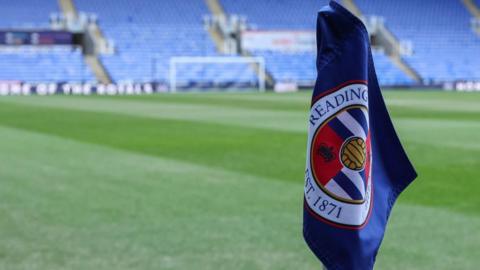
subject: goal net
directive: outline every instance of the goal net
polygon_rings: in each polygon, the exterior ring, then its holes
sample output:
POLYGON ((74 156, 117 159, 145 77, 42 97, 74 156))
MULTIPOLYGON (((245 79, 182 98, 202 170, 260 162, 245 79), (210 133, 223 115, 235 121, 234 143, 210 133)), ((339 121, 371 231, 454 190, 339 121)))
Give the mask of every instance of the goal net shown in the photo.
POLYGON ((174 57, 170 58, 169 67, 169 83, 171 92, 195 90, 247 90, 256 89, 259 91, 265 91, 265 77, 266 75, 264 58, 260 57, 187 57, 184 56, 180 57, 174 57))

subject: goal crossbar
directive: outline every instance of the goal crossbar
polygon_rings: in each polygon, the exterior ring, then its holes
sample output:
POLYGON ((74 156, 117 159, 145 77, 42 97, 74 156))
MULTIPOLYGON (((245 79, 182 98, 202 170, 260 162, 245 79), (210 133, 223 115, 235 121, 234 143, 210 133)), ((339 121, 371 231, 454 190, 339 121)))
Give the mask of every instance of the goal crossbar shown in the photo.
POLYGON ((194 57, 186 56, 179 56, 175 57, 171 57, 169 63, 169 74, 170 92, 177 92, 177 64, 200 63, 224 64, 233 63, 231 64, 240 63, 253 64, 258 66, 251 68, 254 68, 259 80, 259 87, 260 91, 264 92, 266 88, 265 82, 266 78, 265 61, 263 57, 230 57, 226 56, 212 57, 204 57, 198 56, 194 57))

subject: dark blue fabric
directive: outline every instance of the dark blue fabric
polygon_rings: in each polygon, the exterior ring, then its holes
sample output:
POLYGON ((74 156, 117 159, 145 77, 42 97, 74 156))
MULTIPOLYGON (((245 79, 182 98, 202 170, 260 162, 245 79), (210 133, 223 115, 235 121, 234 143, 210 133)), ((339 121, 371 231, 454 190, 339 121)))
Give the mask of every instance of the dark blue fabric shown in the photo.
POLYGON ((353 133, 337 118, 335 118, 331 120, 328 125, 341 137, 344 139, 346 139, 353 136, 353 133))
POLYGON ((397 197, 416 177, 416 173, 404 151, 397 136, 385 106, 376 76, 370 49, 368 34, 362 22, 340 5, 334 2, 330 2, 329 6, 322 8, 318 14, 317 27, 317 66, 318 74, 312 100, 312 105, 319 95, 340 85, 353 81, 368 81, 369 120, 371 137, 372 157, 373 205, 368 222, 361 229, 352 230, 339 227, 317 220, 305 205, 303 231, 305 240, 313 252, 329 270, 362 270, 373 269, 375 259, 383 237, 391 209, 397 197))
POLYGON ((348 111, 348 112, 362 127, 366 135, 367 133, 368 135, 368 125, 364 114, 361 109, 355 108, 348 111))
POLYGON ((362 200, 363 198, 362 194, 361 193, 355 185, 344 173, 340 171, 334 178, 334 180, 350 197, 354 200, 362 200))

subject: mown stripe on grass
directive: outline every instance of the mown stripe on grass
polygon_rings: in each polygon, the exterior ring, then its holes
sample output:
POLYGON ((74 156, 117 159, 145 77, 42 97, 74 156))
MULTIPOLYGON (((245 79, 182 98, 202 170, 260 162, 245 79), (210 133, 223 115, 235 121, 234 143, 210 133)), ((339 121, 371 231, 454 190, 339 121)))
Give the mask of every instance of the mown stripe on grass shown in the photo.
POLYGON ((384 242, 380 250, 376 268, 396 270, 411 269, 477 269, 480 262, 476 251, 480 238, 480 234, 476 233, 480 228, 480 220, 479 216, 463 215, 456 211, 449 211, 443 208, 436 208, 407 204, 397 204, 394 209, 388 225, 384 242))
MULTIPOLYGON (((282 104, 283 100, 274 95, 266 95, 271 98, 269 102, 264 101, 255 101, 255 108, 235 106, 237 95, 223 94, 207 94, 205 99, 202 95, 182 94, 184 95, 166 95, 118 97, 106 97, 102 96, 92 97, 61 96, 43 97, 8 97, 0 99, 0 103, 14 103, 64 109, 74 109, 88 111, 106 112, 129 115, 165 119, 176 119, 229 125, 278 130, 293 131, 305 134, 307 127, 307 109, 304 103, 296 103, 287 105, 297 107, 297 110, 284 110, 282 104), (273 109, 276 103, 280 103, 277 109, 273 109), (272 106, 261 106, 262 102, 272 106), (217 100, 223 101, 217 104, 217 100), (223 100, 229 101, 224 104, 223 100)), ((452 99, 452 106, 459 109, 455 111, 443 110, 440 106, 434 109, 429 108, 430 102, 434 102, 438 96, 436 95, 429 99, 422 100, 415 106, 398 105, 389 106, 390 112, 395 119, 417 119, 421 121, 438 120, 439 122, 448 120, 453 122, 462 121, 480 121, 480 113, 469 110, 462 110, 462 105, 455 105, 457 101, 452 99)), ((245 97, 254 98, 256 95, 245 94, 245 97)), ((389 104, 388 94, 386 103, 389 104)))
MULTIPOLYGON (((301 214, 302 184, 276 181, 190 163, 149 156, 32 132, 0 127, 1 141, 0 164, 0 212, 4 218, 0 219, 0 232, 4 232, 0 244, 0 269, 100 269, 219 269, 317 269, 319 263, 308 250, 301 236, 301 214)), ((394 208, 383 245, 378 256, 377 268, 390 270, 401 269, 474 269, 478 264, 476 249, 479 240, 480 218, 469 215, 463 215, 458 212, 400 203, 394 208)))
POLYGON ((276 131, 206 123, 177 120, 145 118, 114 114, 19 105, 5 103, 0 108, 0 125, 7 126, 49 134, 71 139, 113 147, 146 154, 188 161, 204 165, 289 181, 303 182, 306 135, 294 132, 276 131))
MULTIPOLYGON (((138 117, 134 117, 118 114, 87 112, 76 110, 51 109, 43 107, 17 105, 6 102, 0 106, 0 124, 24 129, 37 131, 82 141, 101 144, 146 154, 171 158, 277 179, 302 182, 305 154, 305 132, 281 132, 277 130, 246 128, 236 125, 222 125, 209 123, 138 117)), ((421 177, 414 184, 415 188, 408 189, 404 197, 404 201, 451 208, 470 213, 479 213, 480 198, 472 191, 480 189, 480 182, 472 180, 479 178, 477 153, 478 143, 475 136, 478 132, 478 123, 468 120, 435 120, 412 118, 395 118, 399 133, 421 177), (453 147, 460 142, 465 147, 453 147)), ((74 106, 75 97, 63 97, 59 99, 52 98, 61 104, 65 98, 72 101, 67 105, 74 106)), ((291 123, 282 119, 277 120, 286 127, 291 123)), ((241 121, 258 122, 256 118, 241 121)), ((110 106, 115 107, 115 101, 109 100, 110 106)), ((39 100, 49 100, 49 96, 39 100)), ((83 99, 96 99, 96 96, 83 99)), ((119 107, 119 111, 127 108, 119 107)))
POLYGON ((144 95, 134 96, 115 96, 105 97, 106 99, 123 100, 131 100, 158 103, 192 104, 200 104, 236 108, 268 110, 281 111, 304 111, 308 110, 310 104, 311 94, 310 92, 304 92, 300 93, 286 93, 282 94, 272 93, 191 93, 177 93, 173 95, 169 94, 144 95))
POLYGON ((185 104, 181 102, 175 103, 151 102, 143 100, 136 100, 122 99, 107 97, 83 97, 61 96, 53 96, 51 97, 8 97, 4 99, 0 99, 0 103, 42 107, 85 111, 94 112, 105 112, 125 115, 145 117, 160 119, 169 119, 195 121, 205 123, 213 123, 225 125, 231 125, 252 128, 260 128, 269 130, 292 131, 300 132, 305 134, 307 127, 307 115, 306 110, 290 111, 275 110, 262 108, 253 109, 249 108, 209 105, 201 103, 191 104, 185 104))
POLYGON ((10 128, 0 128, 1 142, 0 163, 2 167, 0 171, 0 211, 3 217, 0 221, 0 231, 4 232, 0 246, 0 269, 132 269, 212 269, 220 265, 222 269, 310 269, 317 264, 301 238, 301 220, 302 184, 292 184, 190 163, 156 157, 10 128))
POLYGON ((480 142, 478 139, 478 134, 480 134, 480 121, 468 120, 427 119, 409 118, 395 118, 394 121, 401 136, 405 141, 411 141, 416 143, 429 144, 434 147, 441 147, 452 148, 452 152, 459 148, 474 151, 480 147, 480 142))

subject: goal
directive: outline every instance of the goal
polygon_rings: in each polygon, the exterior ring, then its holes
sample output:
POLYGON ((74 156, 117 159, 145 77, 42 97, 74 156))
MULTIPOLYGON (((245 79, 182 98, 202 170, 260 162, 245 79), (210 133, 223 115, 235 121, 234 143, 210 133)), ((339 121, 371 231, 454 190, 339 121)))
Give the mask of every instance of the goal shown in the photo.
POLYGON ((169 83, 171 92, 186 91, 193 89, 200 90, 229 90, 256 89, 261 92, 265 92, 265 82, 266 78, 265 61, 263 57, 240 57, 236 56, 214 57, 192 57, 183 56, 179 57, 171 57, 169 63, 169 83))

